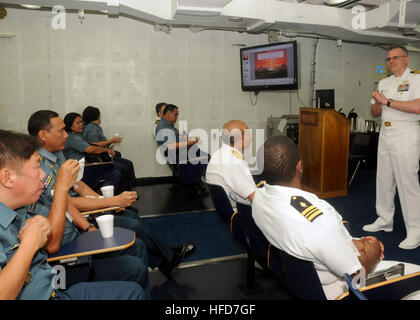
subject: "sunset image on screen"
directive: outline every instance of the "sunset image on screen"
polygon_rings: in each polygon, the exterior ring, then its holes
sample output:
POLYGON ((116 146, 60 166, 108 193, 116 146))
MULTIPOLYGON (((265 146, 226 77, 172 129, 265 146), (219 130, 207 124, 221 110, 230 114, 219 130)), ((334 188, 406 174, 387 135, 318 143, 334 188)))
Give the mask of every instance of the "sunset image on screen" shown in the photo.
POLYGON ((275 50, 260 52, 254 54, 255 66, 255 79, 283 78, 287 76, 287 50, 283 49, 275 50))

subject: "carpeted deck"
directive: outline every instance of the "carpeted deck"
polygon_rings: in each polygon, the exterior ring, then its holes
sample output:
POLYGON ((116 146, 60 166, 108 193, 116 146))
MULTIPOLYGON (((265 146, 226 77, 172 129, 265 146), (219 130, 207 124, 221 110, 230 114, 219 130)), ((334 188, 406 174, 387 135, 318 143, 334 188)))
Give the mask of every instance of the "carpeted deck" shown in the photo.
POLYGON ((183 262, 194 261, 244 254, 246 252, 239 243, 233 237, 228 226, 221 220, 215 211, 202 211, 204 212, 187 213, 147 218, 142 219, 148 226, 151 231, 164 243, 170 245, 178 244, 186 242, 193 242, 196 246, 196 251, 192 254, 183 260, 183 262))
MULTIPOLYGON (((190 241, 196 244, 197 250, 183 262, 231 256, 245 253, 244 249, 233 237, 228 226, 220 219, 215 211, 204 211, 200 212, 178 214, 148 218, 143 218, 155 235, 165 243, 169 245, 190 241)), ((343 219, 350 221, 350 233, 355 237, 370 235, 376 236, 385 245, 385 259, 420 264, 420 247, 414 250, 401 250, 397 245, 405 238, 406 233, 398 198, 396 196, 396 209, 394 225, 394 231, 389 233, 381 232, 368 234, 362 230, 362 226, 372 222, 376 219, 375 204, 375 170, 360 170, 348 191, 348 196, 326 199, 342 215, 343 219)))

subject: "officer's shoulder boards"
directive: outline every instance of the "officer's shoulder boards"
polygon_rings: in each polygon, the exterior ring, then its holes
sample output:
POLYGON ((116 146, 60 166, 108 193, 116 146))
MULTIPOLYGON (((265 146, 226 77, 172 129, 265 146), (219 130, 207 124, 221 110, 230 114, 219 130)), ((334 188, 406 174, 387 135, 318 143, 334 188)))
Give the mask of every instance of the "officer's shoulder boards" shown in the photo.
POLYGON ((265 183, 265 180, 261 181, 255 186, 258 188, 263 188, 265 183))
POLYGON ((232 154, 236 157, 235 158, 239 159, 244 160, 244 159, 243 155, 236 151, 237 150, 232 150, 232 154))
POLYGON ((307 219, 311 222, 312 222, 318 217, 323 214, 323 212, 313 205, 307 200, 303 197, 299 196, 292 196, 291 198, 290 205, 293 207, 301 214, 307 219))

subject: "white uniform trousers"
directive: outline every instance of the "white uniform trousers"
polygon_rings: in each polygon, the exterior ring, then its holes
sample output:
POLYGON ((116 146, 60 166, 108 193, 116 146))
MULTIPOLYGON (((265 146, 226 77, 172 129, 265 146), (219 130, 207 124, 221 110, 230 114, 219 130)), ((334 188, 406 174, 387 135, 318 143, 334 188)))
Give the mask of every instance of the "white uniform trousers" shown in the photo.
POLYGON ((390 127, 382 126, 379 137, 377 170, 376 197, 376 210, 380 219, 379 224, 392 227, 395 206, 394 201, 397 186, 404 220, 407 232, 407 237, 420 239, 420 188, 418 175, 420 154, 420 127, 417 121, 410 122, 406 121, 393 121, 390 127))

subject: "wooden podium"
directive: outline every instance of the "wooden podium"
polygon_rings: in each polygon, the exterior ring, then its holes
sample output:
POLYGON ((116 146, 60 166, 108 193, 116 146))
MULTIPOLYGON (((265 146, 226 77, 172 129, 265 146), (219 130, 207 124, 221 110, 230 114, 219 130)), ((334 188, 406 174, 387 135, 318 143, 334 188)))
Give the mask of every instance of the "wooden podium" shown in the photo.
POLYGON ((299 127, 299 150, 303 164, 304 171, 302 179, 302 189, 306 191, 314 193, 321 198, 327 198, 347 195, 348 155, 349 147, 350 125, 347 119, 334 110, 330 109, 300 108, 299 127))

